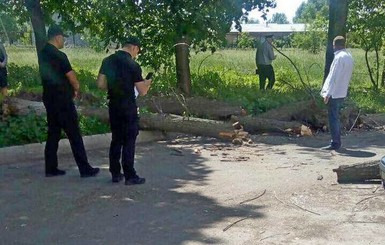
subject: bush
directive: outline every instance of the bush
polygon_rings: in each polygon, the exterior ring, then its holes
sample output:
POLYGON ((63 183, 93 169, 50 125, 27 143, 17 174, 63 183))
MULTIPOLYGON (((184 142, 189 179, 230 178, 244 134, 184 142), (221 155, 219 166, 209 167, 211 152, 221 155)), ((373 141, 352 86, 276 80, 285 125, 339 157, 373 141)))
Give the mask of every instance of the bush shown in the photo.
POLYGON ((26 116, 14 117, 7 117, 4 121, 0 121, 0 147, 5 147, 5 146, 25 144, 31 143, 42 142, 46 140, 47 136, 47 124, 45 116, 37 116, 34 114, 30 114, 26 116))
POLYGON ((238 42, 237 47, 243 49, 249 48, 253 48, 254 46, 254 40, 248 33, 242 32, 241 32, 239 37, 239 41, 238 42))

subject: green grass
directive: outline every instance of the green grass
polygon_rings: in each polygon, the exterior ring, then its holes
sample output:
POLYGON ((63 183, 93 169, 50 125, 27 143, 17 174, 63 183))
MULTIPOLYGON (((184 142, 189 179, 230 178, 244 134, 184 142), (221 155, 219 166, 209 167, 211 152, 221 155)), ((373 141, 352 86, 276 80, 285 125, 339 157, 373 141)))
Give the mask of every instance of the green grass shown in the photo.
MULTIPOLYGON (((306 51, 291 49, 282 50, 296 65, 299 70, 305 85, 301 83, 298 74, 288 59, 278 54, 273 64, 276 74, 277 81, 273 90, 265 91, 259 91, 258 79, 255 73, 255 50, 220 50, 214 54, 208 53, 191 54, 190 63, 193 95, 226 101, 241 106, 253 114, 258 114, 280 106, 311 98, 311 94, 321 102, 319 92, 322 86, 324 63, 324 53, 311 54, 306 51)), ((42 90, 37 65, 37 57, 35 48, 6 46, 9 57, 9 83, 10 95, 23 91, 31 91, 40 94, 42 90)), ((367 71, 363 50, 351 50, 355 61, 355 66, 350 88, 349 99, 365 112, 372 113, 385 112, 385 102, 384 89, 373 89, 367 71)), ((96 52, 90 49, 82 48, 62 49, 67 55, 81 83, 81 91, 97 95, 97 106, 105 105, 106 101, 105 92, 98 90, 95 83, 98 71, 102 60, 109 54, 96 52)), ((29 115, 21 118, 9 118, 0 122, 0 147, 11 145, 43 141, 46 137, 46 123, 44 118, 29 115)), ((176 81, 175 74, 156 74, 149 94, 171 94, 175 93, 176 81)), ((109 132, 108 125, 92 118, 80 117, 80 127, 84 135, 109 132)), ((144 68, 144 74, 151 69, 144 68)), ((369 59, 375 58, 370 54, 369 59)), ((143 112, 147 108, 141 108, 143 112)))
MULTIPOLYGON (((258 92, 258 79, 255 73, 255 50, 221 50, 215 54, 203 53, 192 55, 191 62, 191 69, 192 73, 197 75, 196 87, 202 86, 206 88, 206 94, 225 100, 237 102, 256 113, 262 112, 290 102, 305 99, 309 97, 304 88, 295 69, 288 59, 276 52, 278 58, 272 63, 275 69, 277 81, 273 91, 269 91, 265 93, 258 92), (205 80, 201 78, 213 73, 217 74, 211 79, 215 81, 210 90, 205 80)), ((350 89, 349 97, 359 107, 368 112, 385 112, 385 101, 383 98, 384 89, 373 90, 369 77, 365 62, 364 51, 357 49, 351 50, 355 63, 350 89)), ((280 50, 293 61, 299 70, 302 78, 307 87, 309 87, 315 97, 319 99, 319 92, 322 86, 325 55, 323 52, 318 54, 312 54, 306 51, 293 49, 285 49, 280 50)), ((370 55, 369 59, 374 59, 374 55, 370 55)))
MULTIPOLYGON (((310 98, 299 78, 298 74, 288 59, 277 53, 277 58, 273 63, 276 73, 277 81, 273 91, 262 93, 258 90, 258 79, 255 73, 255 49, 243 50, 233 49, 229 50, 219 50, 215 53, 191 53, 190 68, 191 66, 193 94, 210 98, 223 100, 241 105, 255 114, 295 101, 310 98)), ((364 51, 354 48, 352 52, 355 62, 355 67, 351 83, 349 98, 364 110, 370 112, 385 112, 385 104, 382 98, 383 90, 372 90, 364 58, 364 51)), ((7 47, 10 63, 10 89, 21 90, 41 91, 37 70, 37 61, 35 49, 23 47, 7 47)), ((101 92, 96 88, 95 81, 101 62, 108 54, 104 52, 98 52, 85 48, 62 49, 68 56, 74 69, 77 73, 82 87, 82 91, 92 93, 100 96, 101 92)), ((324 52, 317 54, 312 54, 306 51, 294 49, 284 49, 280 50, 293 60, 299 70, 305 84, 313 92, 313 96, 319 99, 319 94, 322 84, 324 64, 324 52)), ((151 93, 158 93, 171 94, 175 89, 175 74, 157 74, 151 93)))

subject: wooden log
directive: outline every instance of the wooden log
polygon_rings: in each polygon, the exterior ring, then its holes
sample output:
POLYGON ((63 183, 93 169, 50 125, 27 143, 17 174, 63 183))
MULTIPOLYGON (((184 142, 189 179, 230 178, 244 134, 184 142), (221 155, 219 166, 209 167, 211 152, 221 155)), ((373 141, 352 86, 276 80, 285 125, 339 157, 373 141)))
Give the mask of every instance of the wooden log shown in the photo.
POLYGON ((293 132, 299 134, 300 134, 301 130, 301 123, 294 121, 291 122, 275 120, 276 119, 270 119, 254 117, 251 116, 237 117, 234 116, 230 119, 234 122, 238 121, 243 126, 244 130, 252 134, 256 133, 269 132, 293 132))
MULTIPOLYGON (((318 103, 313 100, 308 100, 306 101, 301 101, 293 103, 274 109, 268 111, 257 116, 259 117, 279 120, 282 121, 295 121, 305 123, 312 126, 314 128, 322 128, 328 125, 328 117, 327 110, 325 105, 319 101, 318 103)), ((343 108, 340 113, 340 117, 342 128, 349 129, 353 124, 358 115, 359 110, 357 106, 349 102, 345 102, 343 108)))
POLYGON ((292 120, 302 121, 307 119, 309 114, 314 114, 314 110, 315 112, 316 110, 318 115, 321 111, 321 110, 316 104, 313 100, 308 100, 304 101, 301 101, 288 104, 289 105, 284 105, 278 108, 272 109, 266 112, 259 115, 258 116, 258 117, 270 119, 272 118, 277 120, 286 121, 294 121, 292 120))
MULTIPOLYGON (((139 125, 141 129, 148 130, 161 130, 169 132, 177 132, 203 136, 216 137, 222 138, 220 133, 222 132, 234 133, 233 123, 229 121, 221 121, 189 117, 185 117, 169 114, 162 114, 144 113, 140 115, 140 120, 139 125)), ((267 132, 283 132, 288 129, 294 132, 300 132, 301 124, 297 122, 287 122, 270 119, 265 119, 248 116, 235 119, 239 121, 245 131, 250 133, 267 132)), ((31 111, 41 114, 45 112, 44 106, 42 102, 27 101, 15 98, 10 101, 10 107, 14 108, 10 114, 17 115, 23 115, 31 111)), ((96 117, 103 121, 108 122, 108 109, 102 108, 80 107, 78 110, 81 115, 96 117)))
POLYGON ((338 183, 354 183, 363 182, 369 180, 377 179, 381 179, 379 166, 380 160, 377 160, 373 161, 350 165, 342 165, 337 168, 332 171, 337 173, 337 179, 338 183))
MULTIPOLYGON (((227 133, 236 135, 234 130, 233 123, 206 119, 194 118, 192 117, 188 118, 176 115, 168 114, 161 114, 145 113, 140 115, 140 120, 139 125, 141 129, 148 130, 161 130, 169 132, 177 132, 211 137, 224 138, 221 136, 227 134, 227 133), (228 132, 224 134, 223 132, 228 132)), ((239 122, 242 124, 245 131, 250 133, 263 132, 279 132, 281 133, 288 129, 293 129, 293 131, 300 133, 301 131, 301 124, 297 122, 285 122, 269 119, 264 119, 249 117, 242 117, 238 118, 239 122)), ((89 108, 85 109, 83 107, 80 114, 96 117, 104 121, 108 121, 108 114, 106 109, 93 109, 89 108)))
POLYGON ((379 128, 384 127, 385 123, 385 113, 381 113, 377 114, 369 114, 361 115, 360 120, 361 118, 361 123, 362 123, 374 128, 379 128))
MULTIPOLYGON (((231 132, 235 134, 231 123, 206 119, 194 118, 186 118, 182 116, 169 114, 149 113, 140 114, 139 127, 143 130, 159 130, 169 132, 176 132, 189 134, 202 136, 206 136, 220 138, 225 138, 221 136, 223 132, 231 132)), ((81 108, 81 114, 86 116, 95 117, 103 121, 108 122, 108 110, 99 108, 95 109, 89 108, 81 108)))
POLYGON ((145 108, 149 111, 155 113, 163 113, 179 115, 188 115, 200 118, 205 118, 209 119, 218 120, 229 119, 233 115, 242 115, 246 112, 239 106, 235 106, 225 102, 213 100, 201 97, 196 97, 186 98, 174 96, 175 97, 154 97, 156 96, 149 97, 145 97, 138 97, 137 103, 140 108, 145 108))
POLYGON ((46 113, 45 108, 43 102, 32 101, 28 100, 21 99, 14 97, 8 97, 7 99, 3 101, 3 105, 2 109, 3 111, 3 115, 26 115, 30 113, 33 113, 37 115, 41 115, 45 113, 46 113))

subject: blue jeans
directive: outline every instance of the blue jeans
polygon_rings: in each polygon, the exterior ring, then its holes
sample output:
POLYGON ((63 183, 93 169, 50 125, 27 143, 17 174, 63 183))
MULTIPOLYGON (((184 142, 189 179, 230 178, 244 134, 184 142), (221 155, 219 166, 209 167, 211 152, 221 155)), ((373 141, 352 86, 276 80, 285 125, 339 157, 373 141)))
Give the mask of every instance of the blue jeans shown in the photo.
POLYGON ((344 98, 338 98, 336 99, 330 98, 327 105, 328 107, 328 115, 329 127, 332 139, 331 140, 331 146, 334 147, 339 148, 341 145, 341 132, 340 117, 340 113, 341 107, 344 101, 344 98))

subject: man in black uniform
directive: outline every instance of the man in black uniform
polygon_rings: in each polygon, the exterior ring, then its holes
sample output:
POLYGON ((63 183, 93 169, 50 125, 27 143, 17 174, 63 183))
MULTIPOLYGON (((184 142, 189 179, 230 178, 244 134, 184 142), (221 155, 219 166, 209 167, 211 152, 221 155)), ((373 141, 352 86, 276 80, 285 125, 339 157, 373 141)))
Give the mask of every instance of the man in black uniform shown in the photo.
POLYGON ((126 185, 142 184, 145 183, 145 179, 138 176, 134 167, 135 146, 136 138, 138 134, 138 117, 134 89, 135 87, 140 95, 145 95, 149 89, 152 80, 143 80, 141 66, 134 60, 140 52, 140 40, 136 37, 129 37, 122 45, 122 49, 104 59, 99 72, 97 83, 99 88, 104 89, 108 89, 110 128, 111 126, 112 137, 109 154, 110 164, 110 171, 112 175, 112 182, 120 182, 123 178, 121 171, 121 164, 122 166, 126 185))
POLYGON ((58 145, 60 138, 62 128, 69 140, 73 154, 79 170, 81 177, 87 177, 96 176, 100 169, 91 167, 88 161, 80 131, 77 112, 72 98, 77 97, 79 92, 79 83, 66 55, 58 50, 64 47, 64 33, 58 25, 52 25, 48 31, 48 42, 39 54, 39 69, 42 81, 43 89, 43 102, 45 106, 47 114, 48 130, 48 136, 45 148, 45 173, 47 177, 64 175, 65 171, 58 169, 58 160, 57 155, 58 145))

